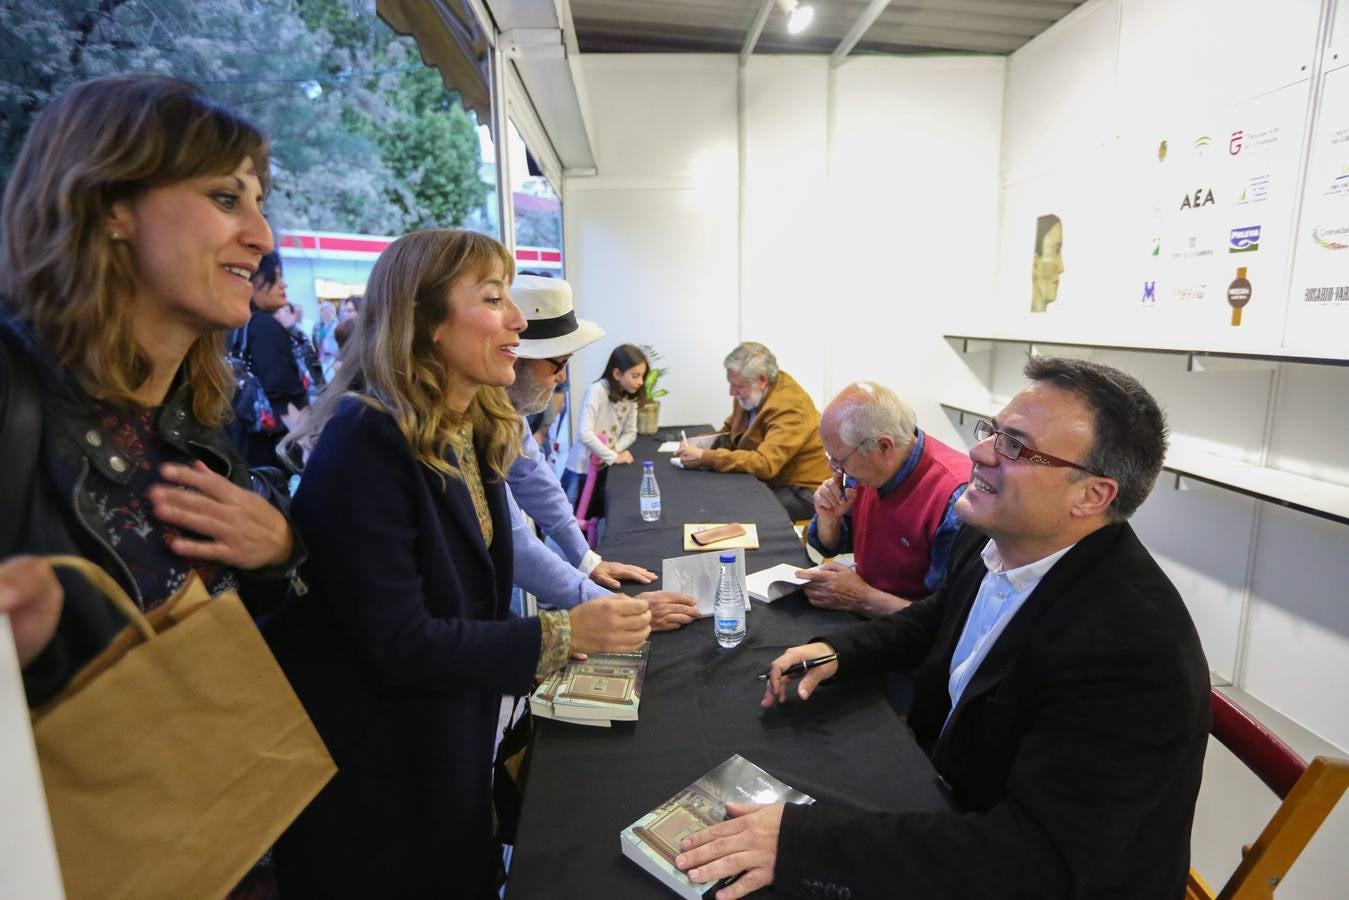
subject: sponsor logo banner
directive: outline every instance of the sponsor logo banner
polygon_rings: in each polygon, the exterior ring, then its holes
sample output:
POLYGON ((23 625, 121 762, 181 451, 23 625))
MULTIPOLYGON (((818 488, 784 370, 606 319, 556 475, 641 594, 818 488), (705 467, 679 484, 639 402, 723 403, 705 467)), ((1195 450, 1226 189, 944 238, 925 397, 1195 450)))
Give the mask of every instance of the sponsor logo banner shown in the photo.
POLYGON ((1304 302, 1311 303, 1349 303, 1349 284, 1339 286, 1332 286, 1309 288, 1305 289, 1304 302))
POLYGON ((1234 228, 1230 230, 1228 253, 1252 252, 1259 249, 1259 243, 1261 235, 1261 225, 1234 228))
POLYGON ((1349 248, 1349 226, 1319 226, 1312 229, 1311 236, 1313 241, 1322 249, 1333 251, 1349 248))

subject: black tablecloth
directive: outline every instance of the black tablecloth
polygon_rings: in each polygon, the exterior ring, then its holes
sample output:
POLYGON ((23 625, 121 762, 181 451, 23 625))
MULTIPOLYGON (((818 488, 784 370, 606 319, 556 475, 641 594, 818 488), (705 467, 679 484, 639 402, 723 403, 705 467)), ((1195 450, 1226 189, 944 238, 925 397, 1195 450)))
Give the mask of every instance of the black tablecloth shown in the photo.
MULTIPOLYGON (((605 729, 538 720, 522 816, 507 889, 511 898, 603 897, 612 900, 670 896, 667 889, 620 854, 619 831, 735 752, 821 802, 842 801, 866 810, 947 809, 928 760, 886 702, 878 681, 863 681, 822 688, 809 703, 760 710, 764 684, 753 677, 784 649, 847 624, 850 615, 814 609, 799 592, 770 604, 753 603, 745 642, 728 651, 716 646, 709 617, 674 632, 655 633, 638 722, 605 729)), ((762 549, 747 552, 747 572, 784 562, 809 564, 784 510, 766 487, 750 476, 675 470, 650 439, 641 439, 633 449, 636 465, 611 467, 607 489, 609 527, 602 548, 605 558, 640 564, 659 572, 661 559, 682 554, 682 523, 737 521, 757 523, 762 549), (664 515, 657 523, 644 523, 639 515, 638 490, 642 459, 655 459, 664 515)))

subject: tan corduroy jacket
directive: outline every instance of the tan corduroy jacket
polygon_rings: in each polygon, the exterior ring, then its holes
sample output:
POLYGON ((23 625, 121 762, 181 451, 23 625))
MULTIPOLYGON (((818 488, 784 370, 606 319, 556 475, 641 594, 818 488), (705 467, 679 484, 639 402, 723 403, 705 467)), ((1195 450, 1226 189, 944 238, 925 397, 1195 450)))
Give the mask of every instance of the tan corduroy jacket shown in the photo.
POLYGON ((815 489, 832 474, 818 433, 820 417, 810 397, 790 375, 780 371, 777 380, 769 387, 751 424, 747 412, 737 404, 723 426, 728 435, 719 441, 718 448, 706 452, 702 458, 707 467, 719 471, 748 473, 771 485, 790 484, 815 489))

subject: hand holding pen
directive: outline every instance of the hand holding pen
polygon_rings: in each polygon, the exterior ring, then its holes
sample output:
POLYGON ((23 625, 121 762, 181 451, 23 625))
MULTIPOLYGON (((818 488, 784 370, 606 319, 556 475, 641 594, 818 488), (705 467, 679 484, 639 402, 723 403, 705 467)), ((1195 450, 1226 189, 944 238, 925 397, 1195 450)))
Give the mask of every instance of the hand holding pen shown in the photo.
POLYGON ((820 682, 834 676, 838 670, 837 653, 828 643, 816 642, 790 648, 772 662, 768 672, 758 677, 768 682, 761 706, 766 709, 777 703, 787 702, 787 686, 793 679, 797 679, 796 694, 802 700, 808 699, 820 682))

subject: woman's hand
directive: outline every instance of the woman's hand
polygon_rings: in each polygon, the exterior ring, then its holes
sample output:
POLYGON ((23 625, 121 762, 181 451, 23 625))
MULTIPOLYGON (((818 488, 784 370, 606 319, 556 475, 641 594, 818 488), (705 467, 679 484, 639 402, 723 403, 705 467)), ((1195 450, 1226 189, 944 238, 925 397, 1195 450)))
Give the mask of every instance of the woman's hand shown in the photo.
POLYGON ((293 541, 290 525, 282 514, 256 493, 240 487, 197 461, 190 467, 173 464, 164 464, 159 472, 168 484, 157 484, 148 491, 155 515, 163 522, 202 535, 205 540, 176 535, 169 540, 170 549, 183 557, 223 563, 245 571, 285 562, 291 556, 293 541))
POLYGON ((50 564, 37 556, 19 556, 0 562, 0 612, 9 616, 20 666, 25 667, 45 649, 55 633, 63 603, 63 589, 50 564))
POLYGON ((640 648, 650 634, 651 614, 648 603, 644 600, 619 594, 596 598, 573 608, 570 613, 572 651, 582 653, 631 652, 640 648))
POLYGON ((634 462, 634 458, 631 452, 627 450, 619 452, 614 464, 630 464, 634 462))

